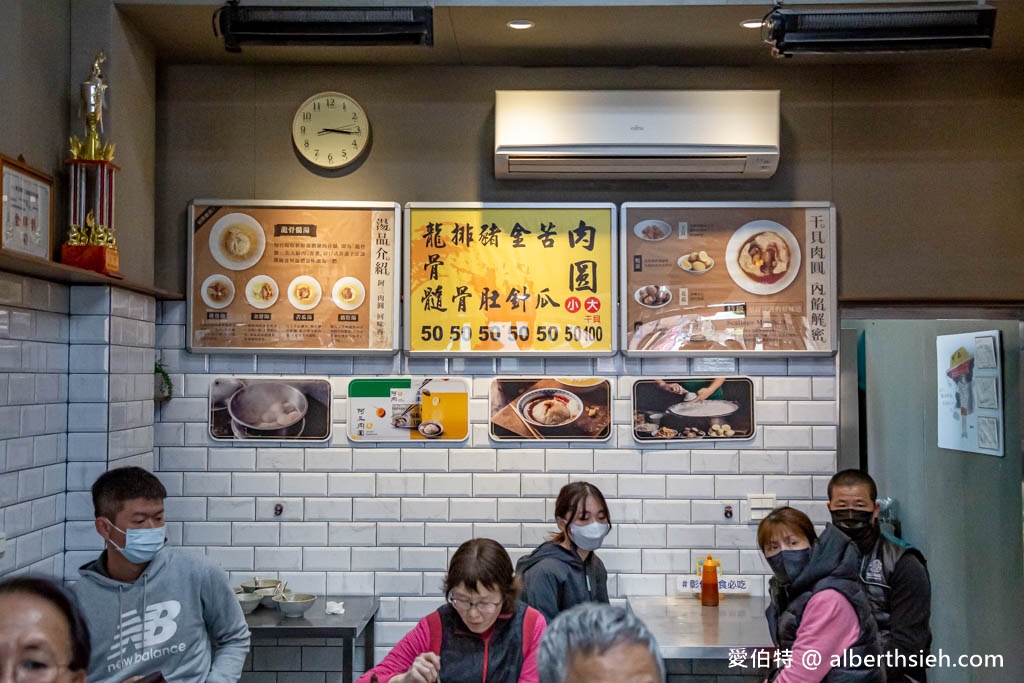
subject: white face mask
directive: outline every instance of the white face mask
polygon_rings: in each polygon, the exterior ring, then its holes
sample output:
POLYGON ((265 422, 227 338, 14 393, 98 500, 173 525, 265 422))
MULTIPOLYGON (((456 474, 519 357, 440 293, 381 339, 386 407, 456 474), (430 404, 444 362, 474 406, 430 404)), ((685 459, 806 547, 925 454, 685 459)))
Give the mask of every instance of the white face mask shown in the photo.
POLYGON ((574 543, 581 549, 588 551, 594 551, 600 548, 604 539, 610 531, 610 525, 599 522, 595 522, 584 526, 570 525, 570 535, 574 543))

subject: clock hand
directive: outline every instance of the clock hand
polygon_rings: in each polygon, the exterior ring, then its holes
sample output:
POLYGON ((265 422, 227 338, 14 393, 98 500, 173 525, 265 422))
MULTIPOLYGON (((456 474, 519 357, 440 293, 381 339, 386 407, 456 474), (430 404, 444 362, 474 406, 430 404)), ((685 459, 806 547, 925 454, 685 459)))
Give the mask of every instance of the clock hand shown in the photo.
POLYGON ((317 135, 323 135, 329 133, 349 134, 350 135, 355 134, 359 134, 360 131, 358 127, 350 128, 349 126, 344 128, 324 128, 319 131, 317 135))

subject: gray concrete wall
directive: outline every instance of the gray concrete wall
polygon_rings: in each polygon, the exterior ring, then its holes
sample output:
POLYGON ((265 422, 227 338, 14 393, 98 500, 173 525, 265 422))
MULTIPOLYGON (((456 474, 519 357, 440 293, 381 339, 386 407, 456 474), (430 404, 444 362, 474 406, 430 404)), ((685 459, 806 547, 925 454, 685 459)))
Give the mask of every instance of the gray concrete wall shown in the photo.
POLYGON ((869 470, 879 485, 879 495, 897 497, 904 536, 927 556, 933 591, 932 610, 933 653, 940 649, 951 656, 999 653, 1005 657, 1005 669, 936 668, 928 677, 934 682, 1024 680, 1024 659, 1020 655, 1022 590, 1021 481, 1021 408, 1019 388, 1021 341, 1018 322, 946 320, 942 321, 870 320, 845 322, 844 327, 864 330, 869 470), (1002 330, 1006 456, 998 457, 938 448, 937 443, 937 403, 936 336, 992 329, 1002 330))

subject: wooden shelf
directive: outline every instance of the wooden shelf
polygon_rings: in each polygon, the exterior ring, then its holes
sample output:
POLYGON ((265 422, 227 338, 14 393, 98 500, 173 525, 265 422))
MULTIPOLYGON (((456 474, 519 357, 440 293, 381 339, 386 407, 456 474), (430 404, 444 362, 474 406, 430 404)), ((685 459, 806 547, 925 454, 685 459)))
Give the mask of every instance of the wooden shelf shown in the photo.
POLYGON ((159 300, 181 300, 185 298, 183 294, 136 283, 128 280, 111 277, 92 271, 6 250, 0 250, 0 270, 71 285, 109 285, 152 296, 159 300))

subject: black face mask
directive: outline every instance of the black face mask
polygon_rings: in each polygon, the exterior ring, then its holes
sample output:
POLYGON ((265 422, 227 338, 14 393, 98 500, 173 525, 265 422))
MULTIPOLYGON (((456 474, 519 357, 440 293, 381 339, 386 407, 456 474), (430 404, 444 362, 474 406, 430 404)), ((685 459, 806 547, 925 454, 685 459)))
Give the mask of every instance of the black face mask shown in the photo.
POLYGON ((765 558, 780 583, 790 584, 797 578, 807 565, 809 561, 811 549, 807 548, 799 550, 784 550, 771 557, 765 558))
POLYGON ((875 523, 873 510, 842 509, 831 511, 832 523, 853 541, 863 554, 872 548, 875 540, 877 526, 875 523))

